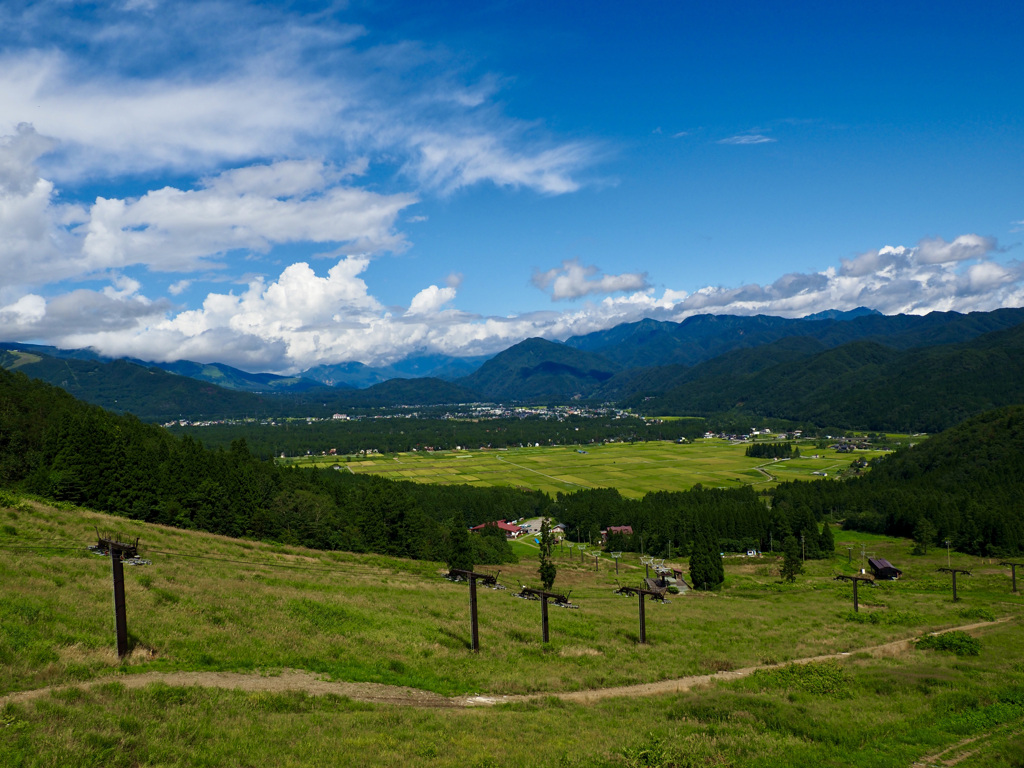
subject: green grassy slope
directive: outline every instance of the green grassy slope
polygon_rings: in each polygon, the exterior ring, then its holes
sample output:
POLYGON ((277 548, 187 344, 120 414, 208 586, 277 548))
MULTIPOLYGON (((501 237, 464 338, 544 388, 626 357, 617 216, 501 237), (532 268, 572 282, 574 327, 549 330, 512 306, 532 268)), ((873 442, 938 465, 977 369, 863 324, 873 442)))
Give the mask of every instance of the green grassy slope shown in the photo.
MULTIPOLYGON (((613 594, 616 579, 609 563, 578 563, 559 553, 556 589, 570 590, 579 611, 552 610, 552 643, 540 644, 539 606, 503 592, 480 590, 481 653, 468 651, 467 587, 444 581, 438 564, 258 544, 132 522, 75 509, 59 510, 24 501, 0 511, 0 694, 69 682, 73 688, 21 703, 0 705, 0 765, 469 765, 906 765, 969 737, 982 737, 975 765, 1011 765, 1024 711, 1024 654, 1018 641, 1021 599, 1009 593, 1009 572, 994 563, 954 554, 954 564, 974 571, 961 585, 961 604, 950 601, 948 576, 935 572, 947 553, 911 558, 906 540, 861 536, 869 554, 887 557, 905 570, 905 579, 861 591, 863 621, 852 620, 850 585, 831 578, 860 564, 846 561, 843 532, 837 532, 839 558, 814 565, 792 585, 779 584, 774 559, 727 558, 725 587, 720 593, 683 595, 647 608, 648 646, 637 646, 636 602, 613 594), (419 710, 286 693, 199 690, 154 684, 138 690, 88 681, 151 671, 274 671, 286 668, 314 671, 333 679, 406 685, 442 693, 526 693, 538 699, 487 710, 419 710), (638 699, 615 698, 588 706, 545 697, 560 692, 646 682, 847 651, 848 658, 793 670, 784 666, 698 691, 638 699), (140 539, 152 565, 126 569, 128 622, 135 651, 120 665, 113 654, 109 560, 84 552, 96 526, 140 539), (980 631, 982 654, 973 658, 897 647, 886 660, 857 653, 858 649, 992 617, 1010 620, 980 631), (639 758, 644 749, 661 762, 639 758)), ((525 560, 500 574, 505 584, 536 583, 536 564, 525 560)), ((623 583, 636 581, 643 569, 621 562, 623 583)))

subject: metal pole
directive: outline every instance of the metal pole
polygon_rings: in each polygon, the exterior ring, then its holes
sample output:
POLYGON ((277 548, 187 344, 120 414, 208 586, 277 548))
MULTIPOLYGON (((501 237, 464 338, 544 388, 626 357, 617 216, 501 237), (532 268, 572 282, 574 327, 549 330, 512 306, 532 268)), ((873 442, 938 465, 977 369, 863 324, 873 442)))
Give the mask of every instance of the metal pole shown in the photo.
POLYGON ((953 597, 953 602, 957 602, 958 598, 957 597, 957 572, 954 570, 952 573, 953 597))
POLYGON ((619 558, 615 558, 616 574, 617 576, 619 572, 619 558))
POLYGON ((855 613, 859 612, 858 595, 858 580, 854 578, 853 583, 853 587, 854 609, 855 613))
POLYGON ((599 571, 599 556, 595 556, 595 571, 599 571))
POLYGON ((123 565, 121 559, 122 552, 111 545, 110 550, 112 567, 114 607, 116 630, 117 653, 119 658, 123 658, 128 652, 128 646, 125 599, 123 565))
POLYGON ((639 628, 640 644, 646 644, 645 614, 644 595, 642 592, 638 594, 639 604, 639 628))
POLYGON ((478 616, 477 605, 476 578, 472 576, 469 577, 470 585, 470 607, 471 619, 472 649, 475 653, 479 651, 478 616))
POLYGON ((548 602, 548 596, 542 596, 542 636, 544 644, 549 642, 548 602))
POLYGON ((1016 565, 1011 563, 1012 585, 1012 592, 1017 593, 1015 571, 1016 565))

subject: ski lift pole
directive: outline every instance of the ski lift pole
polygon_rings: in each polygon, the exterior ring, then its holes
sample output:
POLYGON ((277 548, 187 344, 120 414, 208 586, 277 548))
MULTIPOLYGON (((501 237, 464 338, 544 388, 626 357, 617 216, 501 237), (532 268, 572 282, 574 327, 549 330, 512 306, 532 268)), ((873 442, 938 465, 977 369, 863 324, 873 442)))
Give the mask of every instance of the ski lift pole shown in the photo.
POLYGON ((642 588, 626 587, 620 587, 615 593, 629 595, 634 594, 638 596, 639 640, 639 644, 646 644, 646 623, 644 597, 649 596, 653 599, 658 599, 665 603, 664 591, 656 591, 642 588))
POLYGON ((1024 563, 1005 561, 1001 561, 999 565, 1011 567, 1012 590, 1013 594, 1017 592, 1016 579, 1016 567, 1020 566, 1024 566, 1024 563))
POLYGON ((132 544, 122 542, 112 537, 103 537, 98 535, 98 547, 109 551, 111 559, 116 639, 117 652, 119 659, 125 657, 129 653, 126 613, 123 564, 122 560, 124 556, 133 557, 137 556, 138 539, 132 544))
POLYGON ((853 582, 853 597, 854 611, 855 613, 859 612, 858 597, 858 582, 864 581, 865 582, 873 583, 873 579, 865 576, 857 576, 839 575, 834 578, 834 580, 848 580, 853 582))
POLYGON ((970 576, 971 572, 968 570, 953 568, 939 568, 938 571, 951 573, 952 575, 953 603, 958 601, 957 590, 957 573, 961 573, 970 576))
POLYGON ((478 609, 478 605, 476 585, 477 580, 481 580, 485 585, 497 588, 504 588, 497 584, 497 575, 483 574, 460 569, 452 569, 447 576, 450 580, 459 580, 464 579, 469 580, 471 635, 471 649, 475 652, 479 652, 478 609))
POLYGON ((568 594, 564 595, 563 594, 534 589, 523 585, 520 592, 515 596, 530 600, 541 600, 542 628, 542 640, 545 644, 549 642, 549 629, 548 600, 551 599, 555 601, 556 606, 572 608, 579 607, 570 603, 568 594))

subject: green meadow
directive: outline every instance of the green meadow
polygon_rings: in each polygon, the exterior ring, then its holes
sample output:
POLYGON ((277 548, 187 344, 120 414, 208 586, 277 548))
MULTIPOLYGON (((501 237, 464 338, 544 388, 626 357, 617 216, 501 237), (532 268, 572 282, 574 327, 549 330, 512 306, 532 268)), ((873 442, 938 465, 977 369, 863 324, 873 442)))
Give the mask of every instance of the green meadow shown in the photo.
POLYGON ((793 585, 780 583, 776 558, 726 557, 726 583, 719 592, 682 594, 646 606, 648 645, 638 644, 637 599, 615 595, 616 584, 638 584, 645 568, 627 553, 616 576, 613 563, 558 549, 556 590, 569 592, 578 610, 550 609, 551 643, 541 643, 540 604, 513 597, 521 583, 538 587, 535 547, 517 541, 520 563, 502 568, 499 580, 508 590, 479 589, 481 651, 469 649, 468 586, 445 581, 443 564, 242 541, 24 501, 0 514, 0 766, 34 766, 516 766, 1014 766, 1024 762, 1024 644, 1020 643, 1022 600, 1010 591, 1010 571, 996 562, 951 553, 952 565, 973 572, 958 582, 961 601, 953 603, 944 549, 913 557, 909 541, 836 531, 837 556, 811 563, 793 585), (131 655, 119 662, 114 651, 110 560, 87 552, 97 529, 141 540, 142 556, 153 564, 124 568, 131 655), (264 682, 287 678, 295 669, 322 680, 402 686, 425 697, 418 707, 376 702, 302 687, 267 691, 264 682), (859 571, 861 547, 904 568, 904 579, 860 588, 860 612, 853 614, 851 584, 833 577, 859 571), (902 641, 968 624, 978 655, 919 649, 902 641), (715 673, 687 691, 655 693, 630 689, 590 703, 571 697, 616 686, 652 684, 715 673), (514 696, 497 706, 438 706, 437 696, 514 696), (226 673, 239 673, 259 684, 209 687, 226 673), (139 676, 195 674, 196 684, 184 685, 139 676), (760 669, 730 680, 730 670, 760 669))
POLYGON ((793 479, 819 479, 847 469, 855 458, 872 459, 883 451, 857 451, 853 454, 801 445, 802 458, 776 461, 744 456, 748 444, 716 439, 703 439, 686 444, 666 442, 616 443, 586 446, 527 447, 507 450, 472 450, 401 453, 367 457, 306 457, 290 461, 301 465, 337 465, 344 470, 424 483, 522 487, 552 494, 587 488, 614 487, 627 497, 638 498, 651 491, 681 491, 700 483, 706 487, 769 486, 793 479))

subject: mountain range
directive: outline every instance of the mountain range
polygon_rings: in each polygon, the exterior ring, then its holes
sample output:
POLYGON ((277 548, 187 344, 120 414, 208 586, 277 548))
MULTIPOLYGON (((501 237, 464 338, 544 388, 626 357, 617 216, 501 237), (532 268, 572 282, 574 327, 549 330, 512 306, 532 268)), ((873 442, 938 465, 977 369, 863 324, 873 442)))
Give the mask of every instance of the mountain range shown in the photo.
POLYGON ((652 414, 772 418, 852 428, 935 431, 991 407, 1024 402, 1024 325, 1024 309, 1005 308, 989 312, 886 316, 868 309, 825 313, 798 319, 763 316, 698 315, 677 323, 647 319, 558 342, 530 338, 489 358, 413 357, 380 369, 353 362, 314 368, 294 376, 246 372, 222 364, 181 361, 166 363, 106 359, 89 350, 65 350, 28 344, 0 343, 0 365, 61 386, 84 400, 153 420, 325 414, 352 408, 482 401, 548 403, 583 401, 613 402, 652 414))

